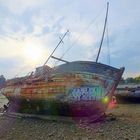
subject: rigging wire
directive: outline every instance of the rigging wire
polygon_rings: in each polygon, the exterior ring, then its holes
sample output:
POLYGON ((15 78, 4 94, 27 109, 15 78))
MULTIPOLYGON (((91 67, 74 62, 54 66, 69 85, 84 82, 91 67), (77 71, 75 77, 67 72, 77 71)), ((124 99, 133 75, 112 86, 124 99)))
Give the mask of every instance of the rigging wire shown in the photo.
MULTIPOLYGON (((95 22, 101 15, 106 7, 107 6, 104 6, 93 20, 91 20, 91 21, 88 25, 83 31, 83 32, 87 32, 87 30, 92 26, 90 25, 95 24, 95 22)), ((60 58, 61 59, 67 54, 65 53, 69 53, 68 52, 78 41, 79 39, 80 41, 80 35, 69 47, 62 55, 60 58)), ((59 61, 56 61, 54 65, 54 68, 56 66, 59 61)), ((18 75, 20 72, 19 73, 15 75, 15 77, 18 76, 18 75)), ((46 64, 46 63, 47 62, 43 63, 46 64)), ((27 76, 29 74, 28 72, 27 76)), ((107 41, 109 42, 109 40, 107 41)), ((67 30, 67 32, 68 32, 68 31, 67 30)), ((110 43, 108 43, 108 44, 109 44, 110 43)), ((109 59, 110 59, 110 58, 109 57, 109 59)))
POLYGON ((110 61, 110 48, 109 44, 110 44, 109 40, 109 36, 108 25, 108 21, 107 24, 107 28, 106 32, 107 36, 107 44, 108 56, 108 60, 109 66, 111 62, 110 61))
MULTIPOLYGON (((97 15, 88 25, 83 31, 83 32, 87 32, 87 30, 92 26, 90 25, 95 24, 95 22, 100 16, 103 12, 106 7, 105 5, 102 9, 97 15)), ((69 47, 62 55, 60 58, 61 59, 67 54, 65 53, 69 53, 68 52, 78 41, 79 39, 80 41, 80 35, 69 47)), ((59 61, 58 61, 54 64, 56 65, 59 61)))

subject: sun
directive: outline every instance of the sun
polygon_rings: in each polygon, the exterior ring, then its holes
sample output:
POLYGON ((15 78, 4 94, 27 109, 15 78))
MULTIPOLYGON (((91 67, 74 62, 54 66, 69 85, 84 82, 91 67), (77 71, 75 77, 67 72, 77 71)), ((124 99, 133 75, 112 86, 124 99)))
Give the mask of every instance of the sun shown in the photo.
POLYGON ((24 53, 26 57, 27 58, 33 61, 37 61, 40 60, 43 54, 43 51, 40 46, 36 46, 35 44, 27 44, 29 45, 25 46, 24 51, 24 53))

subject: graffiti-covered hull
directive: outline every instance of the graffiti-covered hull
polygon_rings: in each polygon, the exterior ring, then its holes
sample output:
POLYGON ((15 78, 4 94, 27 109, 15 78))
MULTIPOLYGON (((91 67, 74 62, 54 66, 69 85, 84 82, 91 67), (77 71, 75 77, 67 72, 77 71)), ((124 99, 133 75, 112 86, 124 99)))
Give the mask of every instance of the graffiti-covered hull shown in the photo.
POLYGON ((50 69, 46 73, 42 72, 38 74, 37 72, 29 77, 23 78, 22 83, 19 79, 20 82, 15 84, 8 85, 0 91, 10 100, 8 111, 11 111, 27 113, 35 113, 53 115, 73 116, 75 117, 96 116, 103 113, 106 109, 116 88, 124 70, 124 68, 120 69, 117 69, 104 64, 87 61, 76 61, 60 65, 54 68, 50 69))

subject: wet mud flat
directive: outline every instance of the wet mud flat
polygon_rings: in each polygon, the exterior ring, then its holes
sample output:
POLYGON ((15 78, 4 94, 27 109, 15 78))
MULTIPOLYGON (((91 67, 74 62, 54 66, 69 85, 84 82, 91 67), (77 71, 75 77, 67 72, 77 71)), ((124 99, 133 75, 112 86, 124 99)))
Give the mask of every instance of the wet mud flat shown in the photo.
POLYGON ((119 140, 140 140, 140 104, 119 104, 115 109, 106 111, 107 117, 101 121, 94 123, 87 124, 81 123, 82 124, 77 123, 63 122, 44 120, 27 118, 13 118, 1 115, 0 118, 0 140, 119 140))

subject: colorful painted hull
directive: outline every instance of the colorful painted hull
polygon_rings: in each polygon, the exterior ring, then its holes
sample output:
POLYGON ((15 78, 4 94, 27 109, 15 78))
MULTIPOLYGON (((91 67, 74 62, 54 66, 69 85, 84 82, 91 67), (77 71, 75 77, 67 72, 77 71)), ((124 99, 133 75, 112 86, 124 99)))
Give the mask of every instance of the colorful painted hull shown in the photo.
POLYGON ((53 115, 57 115, 77 117, 91 117, 91 116, 95 117, 99 116, 104 113, 119 82, 125 68, 118 69, 99 63, 92 62, 88 61, 76 61, 60 65, 50 70, 49 74, 45 74, 35 77, 36 73, 32 76, 27 78, 23 78, 19 83, 8 85, 0 91, 10 100, 8 111, 11 111, 27 113, 35 113, 53 115))

